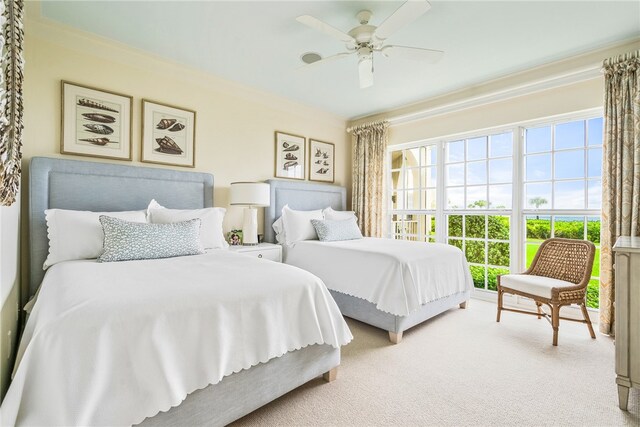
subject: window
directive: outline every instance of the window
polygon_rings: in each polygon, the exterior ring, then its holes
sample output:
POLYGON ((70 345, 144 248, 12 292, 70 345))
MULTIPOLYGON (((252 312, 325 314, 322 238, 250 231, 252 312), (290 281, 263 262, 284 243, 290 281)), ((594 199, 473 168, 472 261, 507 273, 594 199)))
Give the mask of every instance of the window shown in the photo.
POLYGON ((494 135, 478 137, 445 143, 445 177, 447 209, 511 209, 512 203, 512 158, 513 138, 511 132, 494 135))
POLYGON ((469 263, 475 288, 497 290, 497 274, 509 274, 510 258, 510 217, 499 215, 448 215, 448 243, 458 247, 464 252, 469 263))
POLYGON ((437 169, 436 165, 437 155, 437 148, 434 144, 405 150, 394 151, 391 156, 391 193, 392 231, 395 238, 408 240, 436 242, 436 230, 435 217, 436 205, 437 169))
POLYGON ((469 262, 475 287, 482 291, 496 291, 497 275, 522 271, 529 266, 541 242, 548 237, 564 237, 590 240, 598 247, 588 290, 588 307, 598 308, 602 143, 603 119, 593 115, 563 118, 487 132, 471 134, 461 137, 415 143, 389 152, 389 213, 390 235, 395 238, 419 241, 448 243, 461 249, 469 262))
POLYGON ((523 145, 524 159, 524 206, 523 213, 526 237, 525 242, 525 267, 529 266, 541 242, 548 237, 560 237, 589 240, 595 244, 597 249, 588 289, 587 306, 594 308, 599 308, 598 294, 599 288, 601 181, 602 155, 602 118, 594 118, 586 120, 576 120, 525 129, 523 145))
POLYGON ((513 159, 513 132, 506 132, 490 135, 478 136, 466 139, 444 142, 445 162, 445 183, 446 200, 445 213, 447 220, 447 242, 458 247, 464 252, 469 263, 475 287, 483 289, 496 290, 498 274, 508 274, 510 264, 510 218, 512 205, 513 159), (465 212, 468 214, 458 215, 453 212, 465 212), (490 214, 497 210, 501 215, 490 214))

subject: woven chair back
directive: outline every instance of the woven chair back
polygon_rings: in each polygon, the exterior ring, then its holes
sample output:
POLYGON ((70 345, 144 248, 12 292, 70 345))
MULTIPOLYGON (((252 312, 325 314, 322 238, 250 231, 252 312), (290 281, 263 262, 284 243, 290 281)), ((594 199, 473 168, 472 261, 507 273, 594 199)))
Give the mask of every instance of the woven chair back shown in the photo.
POLYGON ((536 255, 529 271, 529 274, 537 275, 565 281, 575 284, 581 283, 587 274, 592 273, 585 271, 591 269, 595 252, 595 246, 591 242, 580 240, 553 238, 543 242, 536 255))

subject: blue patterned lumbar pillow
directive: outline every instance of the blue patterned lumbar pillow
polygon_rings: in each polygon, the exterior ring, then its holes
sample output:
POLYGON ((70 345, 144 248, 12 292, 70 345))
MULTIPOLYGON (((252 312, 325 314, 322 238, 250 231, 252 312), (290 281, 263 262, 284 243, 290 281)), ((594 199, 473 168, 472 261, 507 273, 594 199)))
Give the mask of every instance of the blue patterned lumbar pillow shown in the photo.
POLYGON ((318 220, 312 219, 311 222, 315 229, 320 241, 338 241, 360 239, 363 237, 354 217, 346 220, 318 220))
POLYGON ((165 224, 139 223, 126 221, 104 215, 100 215, 99 219, 104 232, 103 252, 97 260, 99 262, 106 262, 165 258, 181 256, 202 254, 203 250, 200 241, 200 232, 201 220, 197 218, 187 221, 165 224))

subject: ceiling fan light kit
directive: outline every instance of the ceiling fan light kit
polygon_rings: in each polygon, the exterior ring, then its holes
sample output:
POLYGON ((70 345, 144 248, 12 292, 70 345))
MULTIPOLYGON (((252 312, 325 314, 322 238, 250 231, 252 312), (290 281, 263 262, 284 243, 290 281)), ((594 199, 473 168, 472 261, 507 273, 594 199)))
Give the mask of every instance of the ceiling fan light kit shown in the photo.
POLYGON ((385 45, 385 40, 398 30, 416 19, 428 11, 432 7, 427 0, 412 0, 404 3, 397 10, 378 26, 370 25, 370 20, 373 15, 370 10, 362 10, 356 14, 356 18, 360 24, 346 33, 310 15, 298 16, 297 21, 314 29, 345 43, 347 51, 323 58, 317 59, 311 62, 302 61, 309 64, 301 68, 306 68, 338 59, 343 58, 355 53, 358 58, 358 71, 360 88, 366 88, 373 85, 373 58, 375 52, 379 52, 388 58, 396 58, 435 63, 441 59, 444 52, 437 50, 403 46, 385 45))
POLYGON ((322 60, 322 56, 319 54, 315 52, 306 52, 300 56, 301 61, 305 63, 306 64, 311 64, 319 61, 322 60))

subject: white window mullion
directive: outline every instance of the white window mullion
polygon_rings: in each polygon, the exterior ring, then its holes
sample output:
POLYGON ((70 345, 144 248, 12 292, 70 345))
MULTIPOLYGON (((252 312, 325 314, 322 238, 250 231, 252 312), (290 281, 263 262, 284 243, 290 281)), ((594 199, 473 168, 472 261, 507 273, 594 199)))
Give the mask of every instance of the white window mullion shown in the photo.
POLYGON ((522 214, 524 198, 524 178, 523 174, 524 168, 524 128, 520 127, 513 128, 513 159, 512 163, 513 167, 512 207, 510 244, 511 248, 510 261, 510 273, 519 273, 522 267, 526 262, 522 260, 526 255, 526 245, 522 242, 526 242, 526 227, 524 224, 524 217, 522 214))
POLYGON ((436 145, 437 157, 436 165, 437 169, 436 208, 436 241, 442 243, 447 243, 447 227, 445 214, 444 212, 446 207, 445 174, 445 145, 442 141, 438 141, 436 145))

